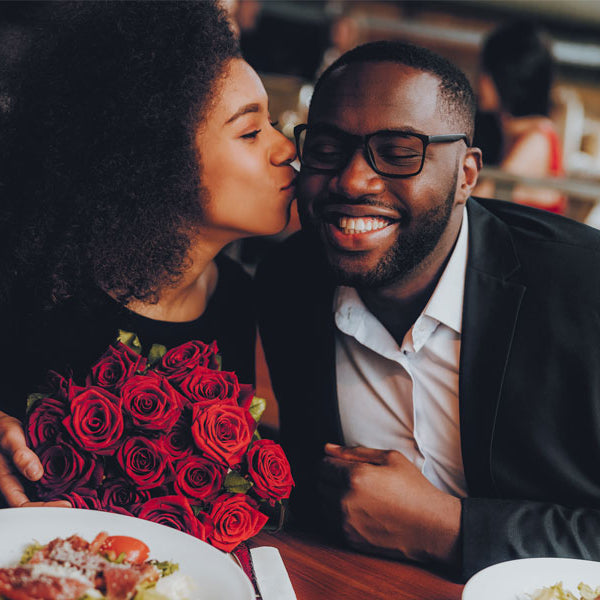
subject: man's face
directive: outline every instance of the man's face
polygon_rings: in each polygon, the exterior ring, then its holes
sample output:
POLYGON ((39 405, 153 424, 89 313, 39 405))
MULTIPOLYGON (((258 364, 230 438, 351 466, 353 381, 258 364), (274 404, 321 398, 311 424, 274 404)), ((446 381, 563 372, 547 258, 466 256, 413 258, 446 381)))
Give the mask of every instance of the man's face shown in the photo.
MULTIPOLYGON (((362 148, 358 148, 343 168, 334 173, 319 173, 303 167, 298 184, 299 208, 303 226, 319 234, 329 262, 341 283, 358 287, 379 287, 402 281, 419 270, 444 261, 455 240, 460 222, 456 217, 466 198, 466 194, 456 194, 462 156, 465 151, 464 141, 450 143, 432 144, 427 147, 422 171, 415 176, 399 179, 379 175, 369 165, 362 148)), ((380 130, 400 130, 429 135, 462 133, 438 110, 438 77, 395 63, 358 63, 345 66, 330 77, 313 100, 309 118, 309 130, 318 126, 331 126, 343 132, 363 136, 380 130)))

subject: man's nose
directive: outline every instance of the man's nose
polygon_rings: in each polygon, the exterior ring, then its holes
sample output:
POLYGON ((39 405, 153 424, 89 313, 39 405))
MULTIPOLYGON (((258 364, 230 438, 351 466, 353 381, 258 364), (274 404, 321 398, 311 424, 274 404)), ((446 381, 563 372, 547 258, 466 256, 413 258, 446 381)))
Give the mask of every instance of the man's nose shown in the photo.
POLYGON ((350 198, 383 193, 385 189, 385 183, 380 175, 376 173, 370 165, 364 153, 364 149, 358 148, 350 158, 345 166, 336 176, 331 179, 330 185, 335 187, 331 190, 342 194, 350 198))

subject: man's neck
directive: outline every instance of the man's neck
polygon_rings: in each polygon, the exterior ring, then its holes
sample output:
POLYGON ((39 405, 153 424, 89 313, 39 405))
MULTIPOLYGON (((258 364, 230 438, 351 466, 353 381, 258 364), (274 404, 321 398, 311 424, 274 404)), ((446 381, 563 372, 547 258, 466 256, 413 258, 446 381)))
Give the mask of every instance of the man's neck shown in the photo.
POLYGON ((403 339, 425 307, 435 288, 443 271, 443 267, 437 276, 429 282, 427 286, 409 295, 394 293, 393 289, 387 288, 375 291, 371 290, 357 290, 361 298, 369 310, 385 327, 397 342, 398 346, 402 345, 403 339))
POLYGON ((411 273, 401 279, 381 288, 371 289, 364 288, 357 290, 362 300, 371 313, 384 325, 400 346, 405 336, 424 309, 432 295, 452 255, 460 232, 461 218, 457 227, 451 228, 454 230, 453 239, 449 248, 445 253, 434 252, 427 258, 411 273))

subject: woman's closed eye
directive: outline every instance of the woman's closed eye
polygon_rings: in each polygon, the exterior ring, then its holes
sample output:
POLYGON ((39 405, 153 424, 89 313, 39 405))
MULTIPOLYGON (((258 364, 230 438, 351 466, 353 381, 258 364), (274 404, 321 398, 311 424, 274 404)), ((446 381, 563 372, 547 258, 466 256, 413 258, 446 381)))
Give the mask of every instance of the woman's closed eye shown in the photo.
MULTIPOLYGON (((255 139, 262 130, 263 129, 257 129, 243 135, 239 136, 244 139, 255 139)), ((278 121, 269 121, 270 126, 274 128, 278 125, 278 121)))
POLYGON ((240 136, 242 139, 255 139, 262 130, 260 129, 258 129, 245 134, 244 134, 240 136))

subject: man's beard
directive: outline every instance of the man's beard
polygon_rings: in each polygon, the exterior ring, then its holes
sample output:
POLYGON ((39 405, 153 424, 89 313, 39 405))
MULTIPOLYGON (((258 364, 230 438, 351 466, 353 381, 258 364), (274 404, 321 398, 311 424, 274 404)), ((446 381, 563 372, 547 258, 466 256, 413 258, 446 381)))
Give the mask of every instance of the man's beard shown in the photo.
POLYGON ((329 263, 330 269, 338 285, 372 289, 389 285, 401 281, 411 274, 434 249, 438 243, 448 224, 454 205, 455 191, 457 179, 457 174, 448 191, 445 201, 441 204, 430 209, 418 217, 418 221, 413 229, 399 234, 394 244, 382 258, 374 269, 366 272, 352 272, 345 269, 341 265, 329 263))

